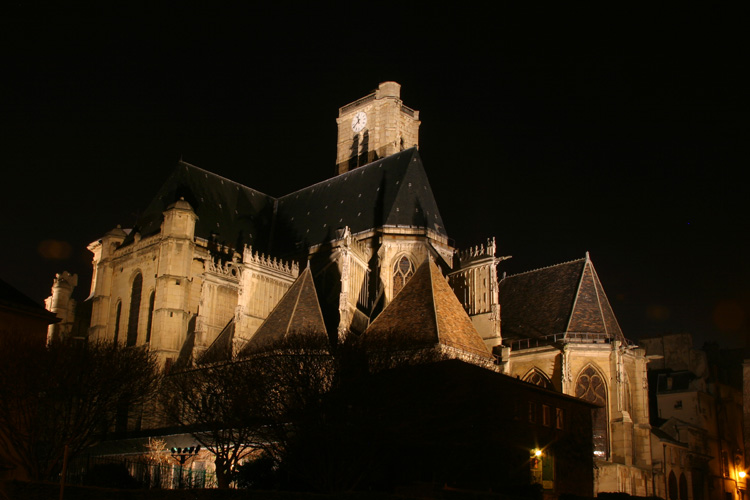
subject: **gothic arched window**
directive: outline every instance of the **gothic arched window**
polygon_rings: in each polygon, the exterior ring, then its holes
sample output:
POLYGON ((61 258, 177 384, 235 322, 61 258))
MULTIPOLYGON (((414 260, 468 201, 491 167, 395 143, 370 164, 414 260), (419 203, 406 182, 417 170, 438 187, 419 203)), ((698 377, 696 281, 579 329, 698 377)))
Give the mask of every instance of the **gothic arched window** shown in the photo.
POLYGON ((684 473, 681 473, 679 480, 679 492, 680 500, 688 500, 688 488, 687 479, 684 473))
POLYGON ((595 458, 607 459, 609 454, 608 431, 607 400, 607 391, 605 381, 598 371, 589 365, 583 370, 579 376, 576 384, 575 395, 579 398, 601 406, 592 412, 592 422, 594 453, 595 458))
POLYGON ((554 390, 554 387, 549 378, 542 372, 534 367, 524 378, 524 381, 528 382, 533 384, 550 390, 554 390))
POLYGON ((150 295, 149 304, 148 318, 146 334, 146 343, 150 342, 151 337, 153 317, 155 301, 155 291, 152 291, 150 295))
POLYGON ((116 308, 115 320, 114 329, 114 340, 115 344, 118 341, 120 325, 121 318, 122 302, 118 300, 116 308))
POLYGON ((670 471, 668 478, 668 490, 669 488, 668 494, 669 500, 679 500, 678 493, 677 480, 675 475, 673 471, 670 471))
POLYGON ((140 307, 143 279, 141 274, 137 273, 133 280, 131 292, 131 296, 126 345, 128 346, 132 346, 136 345, 138 329, 138 325, 140 312, 140 307))
POLYGON ((393 298, 397 295, 409 279, 414 273, 414 267, 412 263, 405 254, 397 259, 393 267, 393 298))

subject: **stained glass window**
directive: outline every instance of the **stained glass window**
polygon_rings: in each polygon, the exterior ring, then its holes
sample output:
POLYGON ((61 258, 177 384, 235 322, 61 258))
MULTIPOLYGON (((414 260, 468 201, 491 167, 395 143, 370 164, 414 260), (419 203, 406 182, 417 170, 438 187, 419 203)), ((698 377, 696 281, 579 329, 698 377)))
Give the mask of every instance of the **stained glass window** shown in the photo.
POLYGON ((575 395, 579 398, 601 406, 592 412, 592 419, 594 454, 595 458, 607 459, 609 454, 608 437, 607 394, 606 386, 603 377, 591 366, 587 366, 579 376, 576 385, 576 390, 575 395))

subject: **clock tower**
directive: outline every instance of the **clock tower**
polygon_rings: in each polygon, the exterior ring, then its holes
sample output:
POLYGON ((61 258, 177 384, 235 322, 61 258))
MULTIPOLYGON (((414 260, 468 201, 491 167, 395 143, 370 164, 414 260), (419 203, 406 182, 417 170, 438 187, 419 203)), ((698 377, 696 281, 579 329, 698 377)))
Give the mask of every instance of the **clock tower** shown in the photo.
POLYGON ((337 120, 338 130, 336 173, 340 174, 411 147, 418 146, 419 112, 404 105, 400 98, 400 84, 393 82, 384 82, 379 84, 378 89, 368 95, 340 108, 337 120))

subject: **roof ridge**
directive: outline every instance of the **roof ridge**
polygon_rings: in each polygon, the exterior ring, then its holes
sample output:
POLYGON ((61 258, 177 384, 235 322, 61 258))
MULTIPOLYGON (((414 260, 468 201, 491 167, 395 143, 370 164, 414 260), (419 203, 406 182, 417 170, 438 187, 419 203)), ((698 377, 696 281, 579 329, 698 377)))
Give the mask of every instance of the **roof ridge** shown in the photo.
POLYGON ((509 278, 540 271, 560 266, 578 262, 585 261, 586 257, 582 258, 576 259, 559 263, 530 270, 506 276, 506 278, 509 278))
MULTIPOLYGON (((579 300, 584 279, 586 265, 590 262, 588 258, 588 251, 584 259, 578 259, 585 261, 577 281, 578 281, 573 301, 568 312, 568 320, 565 329, 565 334, 570 331, 570 328, 574 313, 579 300)), ((606 334, 606 326, 601 309, 601 304, 599 304, 599 313, 602 318, 602 323, 604 324, 605 332, 606 334)), ((595 292, 596 294, 596 288, 594 285, 595 292)), ((598 296, 597 298, 597 304, 598 302, 598 296)))
POLYGON ((373 166, 386 160, 405 153, 411 150, 416 150, 415 146, 379 159, 343 173, 328 178, 307 186, 301 188, 277 198, 280 202, 283 199, 291 196, 300 192, 305 191, 325 183, 338 179, 353 175, 357 172, 361 172, 361 170, 373 166))
POLYGON ((277 198, 273 196, 267 194, 263 192, 223 176, 209 170, 205 169, 184 161, 185 160, 179 160, 178 163, 194 169, 222 180, 224 180, 248 190, 258 193, 273 199, 276 202, 277 198))
POLYGON ((616 338, 616 335, 612 335, 606 332, 606 319, 604 316, 604 312, 599 294, 599 289, 601 289, 601 294, 603 295, 604 301, 612 316, 620 336, 617 340, 627 339, 618 320, 611 303, 598 276, 598 274, 591 260, 588 260, 591 267, 592 275, 592 279, 594 280, 595 290, 597 296, 597 300, 600 305, 600 310, 605 327, 605 332, 609 334, 612 338, 616 338), (597 282, 599 286, 596 286, 597 282))
POLYGON ((428 254, 422 266, 428 266, 428 273, 430 289, 429 298, 430 298, 432 310, 434 315, 436 335, 437 344, 441 344, 441 340, 440 323, 438 315, 437 306, 435 298, 435 286, 432 274, 432 270, 430 264, 432 263, 428 254))

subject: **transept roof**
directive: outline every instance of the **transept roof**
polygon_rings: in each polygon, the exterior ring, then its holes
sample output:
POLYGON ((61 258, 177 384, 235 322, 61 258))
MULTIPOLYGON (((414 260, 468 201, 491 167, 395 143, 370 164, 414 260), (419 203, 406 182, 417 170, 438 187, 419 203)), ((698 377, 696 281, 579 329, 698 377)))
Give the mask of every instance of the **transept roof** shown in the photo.
POLYGON ((274 241, 275 247, 292 244, 305 246, 326 242, 335 238, 335 230, 348 226, 353 234, 385 226, 409 226, 433 229, 438 234, 447 235, 417 148, 411 148, 279 198, 276 234, 291 237, 294 241, 274 241))
POLYGON ((245 244, 262 251, 284 254, 335 239, 335 231, 346 226, 356 233, 384 226, 410 226, 430 229, 441 235, 447 234, 418 152, 414 147, 284 196, 276 198, 192 165, 181 161, 142 214, 135 228, 126 238, 122 245, 132 244, 136 231, 144 237, 157 233, 160 229, 164 212, 169 205, 184 197, 198 216, 194 235, 241 251, 245 244))
POLYGON ((180 161, 171 175, 159 190, 139 219, 137 225, 122 244, 127 245, 132 242, 136 230, 144 237, 157 233, 160 229, 163 218, 163 213, 169 205, 183 198, 189 203, 198 217, 195 229, 195 236, 211 241, 215 241, 241 251, 244 245, 251 245, 255 248, 263 250, 267 248, 270 234, 274 203, 273 198, 260 192, 190 164, 180 161))
POLYGON ((376 342, 381 339, 388 344, 402 342, 407 346, 430 346, 439 344, 465 351, 477 356, 493 359, 492 355, 435 263, 427 259, 420 267, 393 300, 363 333, 363 341, 368 342, 376 342))
POLYGON ((510 340, 529 338, 538 338, 556 334, 564 334, 567 339, 585 339, 590 334, 625 341, 624 337, 592 263, 587 253, 585 258, 506 277, 499 283, 499 299, 501 306, 501 324, 503 339, 510 340))

